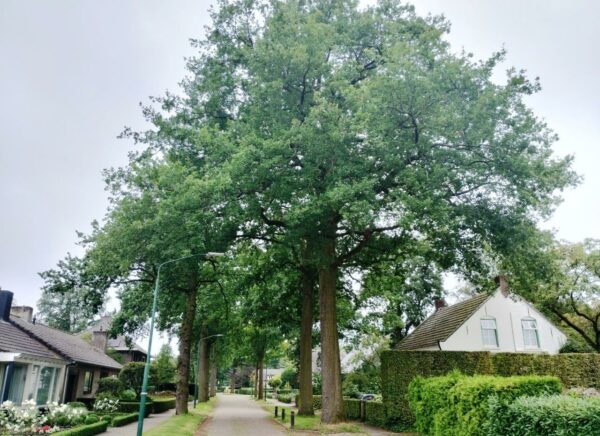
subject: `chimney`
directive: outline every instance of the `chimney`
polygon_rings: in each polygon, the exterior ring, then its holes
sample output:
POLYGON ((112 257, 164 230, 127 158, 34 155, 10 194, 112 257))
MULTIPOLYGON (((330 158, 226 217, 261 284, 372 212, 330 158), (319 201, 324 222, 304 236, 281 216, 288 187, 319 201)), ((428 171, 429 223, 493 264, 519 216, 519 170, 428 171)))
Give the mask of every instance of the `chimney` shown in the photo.
POLYGON ((109 332, 100 330, 101 331, 93 331, 92 334, 92 339, 91 344, 95 347, 105 352, 107 348, 108 333, 109 332))
POLYGON ((499 275, 495 277, 495 282, 498 288, 501 292, 504 297, 508 297, 510 291, 507 278, 505 275, 499 275))
POLYGON ((13 297, 13 293, 9 291, 5 290, 0 290, 0 319, 5 321, 9 321, 10 316, 13 297))
POLYGON ((442 298, 436 298, 434 301, 434 305, 436 313, 440 308, 446 307, 446 303, 444 299, 442 298))
POLYGON ((29 306, 12 306, 11 311, 10 310, 11 315, 18 317, 30 323, 32 322, 33 314, 33 308, 29 306))

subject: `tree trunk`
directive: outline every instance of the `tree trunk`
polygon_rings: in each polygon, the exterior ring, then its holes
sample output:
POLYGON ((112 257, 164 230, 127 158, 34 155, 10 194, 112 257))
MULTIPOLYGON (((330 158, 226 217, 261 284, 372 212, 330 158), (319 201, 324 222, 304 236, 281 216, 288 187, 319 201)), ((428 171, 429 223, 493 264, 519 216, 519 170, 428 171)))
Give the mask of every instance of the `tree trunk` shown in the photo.
POLYGON ((231 393, 233 393, 235 388, 235 383, 236 367, 232 368, 230 375, 230 387, 231 393))
POLYGON ((319 269, 319 293, 320 315, 321 347, 322 373, 322 409, 321 422, 329 424, 343 420, 343 409, 340 358, 337 325, 336 303, 337 267, 334 263, 335 249, 335 240, 332 236, 330 239, 325 239, 323 249, 323 257, 329 261, 319 269))
POLYGON ((259 368, 258 361, 256 364, 254 378, 254 387, 253 396, 256 398, 258 398, 258 390, 259 382, 258 384, 259 376, 259 368))
POLYGON ((205 402, 209 400, 209 364, 210 342, 201 339, 199 345, 199 352, 200 356, 199 358, 198 387, 199 390, 198 395, 198 402, 205 402))
POLYGON ((264 355, 259 358, 258 365, 258 399, 260 400, 264 398, 264 390, 263 373, 264 359, 264 355))
POLYGON ((179 355, 177 367, 176 402, 176 415, 188 413, 189 381, 190 369, 190 360, 192 336, 192 332, 196 309, 196 298, 197 294, 195 285, 190 287, 193 291, 188 292, 186 296, 186 305, 182 320, 179 337, 179 355))
POLYGON ((216 347, 213 343, 210 350, 209 364, 210 368, 209 383, 209 397, 215 397, 217 392, 217 358, 216 347))
POLYGON ((314 415, 313 404, 312 379, 312 337, 313 315, 313 295, 314 277, 309 271, 302 271, 302 304, 301 315, 300 338, 299 378, 299 396, 298 415, 314 415))

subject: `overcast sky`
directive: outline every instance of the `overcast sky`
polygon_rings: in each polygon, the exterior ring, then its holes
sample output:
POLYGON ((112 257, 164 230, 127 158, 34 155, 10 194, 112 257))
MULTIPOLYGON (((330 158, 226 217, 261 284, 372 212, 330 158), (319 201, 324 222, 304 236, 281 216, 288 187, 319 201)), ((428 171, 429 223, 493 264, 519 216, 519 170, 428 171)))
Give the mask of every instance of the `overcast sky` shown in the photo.
MULTIPOLYGON (((67 252, 78 253, 75 230, 89 231, 90 220, 102 218, 107 205, 101 169, 126 164, 131 142, 115 139, 124 126, 144 127, 138 103, 174 88, 184 75, 184 57, 194 54, 187 39, 201 36, 208 19, 207 9, 211 2, 186 0, 94 1, 75 0, 53 1, 0 0, 0 286, 13 291, 19 304, 34 305, 40 294, 41 281, 36 273, 53 267, 67 252)), ((556 228, 559 237, 574 241, 589 237, 600 238, 600 169, 600 56, 600 3, 594 0, 418 0, 415 4, 419 13, 444 13, 453 24, 449 40, 457 50, 464 48, 483 58, 504 46, 509 52, 503 69, 513 65, 541 78, 543 90, 528 102, 561 137, 555 151, 560 155, 575 153, 575 169, 586 178, 581 186, 564 194, 565 200, 545 228, 556 228)))

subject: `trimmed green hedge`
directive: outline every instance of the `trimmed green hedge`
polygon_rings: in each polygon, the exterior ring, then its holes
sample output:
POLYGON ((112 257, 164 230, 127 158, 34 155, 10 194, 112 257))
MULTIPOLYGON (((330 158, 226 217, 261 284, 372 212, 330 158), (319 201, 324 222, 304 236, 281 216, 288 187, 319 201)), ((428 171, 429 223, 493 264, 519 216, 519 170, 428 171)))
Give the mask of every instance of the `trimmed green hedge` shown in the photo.
POLYGON ((386 408, 384 403, 376 401, 367 401, 365 404, 365 408, 366 422, 374 426, 381 427, 387 427, 387 419, 386 408))
MULTIPOLYGON (((129 402, 121 401, 119 404, 119 410, 124 413, 130 413, 139 412, 140 402, 129 402)), ((148 398, 145 405, 145 417, 154 412, 154 404, 152 400, 148 398)))
POLYGON ((556 355, 511 353, 438 351, 387 351, 382 353, 381 375, 383 400, 386 412, 386 427, 393 427, 399 429, 410 429, 415 421, 406 399, 409 384, 415 376, 442 376, 456 369, 467 375, 482 374, 508 376, 517 375, 550 375, 557 376, 565 387, 589 387, 600 388, 600 354, 562 354, 556 355))
POLYGON ((416 418, 415 423, 416 429, 420 434, 441 436, 448 435, 462 435, 483 436, 487 434, 485 429, 491 419, 490 414, 489 399, 494 398, 502 404, 508 404, 523 396, 537 396, 561 393, 561 383, 557 377, 545 376, 522 376, 504 377, 481 375, 483 376, 465 376, 454 372, 446 376, 427 378, 417 377, 410 383, 408 396, 411 408, 416 418))
POLYGON ((171 397, 164 398, 156 397, 152 397, 153 405, 153 413, 157 414, 167 411, 176 407, 176 399, 171 397))
POLYGON ((578 398, 562 395, 543 397, 522 397, 509 404, 504 403, 496 399, 490 400, 489 407, 490 419, 486 428, 486 434, 490 436, 548 436, 552 435, 573 436, 595 436, 600 435, 600 399, 594 398, 578 398))
MULTIPOLYGON (((322 396, 320 395, 313 395, 313 409, 316 410, 320 410, 322 407, 322 396)), ((299 394, 295 394, 295 403, 298 407, 299 405, 299 394)))
POLYGON ((241 388, 237 390, 236 389, 236 393, 243 395, 254 395, 254 389, 252 388, 241 388))
POLYGON ((281 402, 290 404, 292 402, 293 396, 290 394, 278 394, 277 399, 277 400, 281 402))
POLYGON ((346 419, 358 420, 361 418, 360 413, 360 400, 344 398, 343 400, 344 408, 344 412, 346 419))
POLYGON ((93 436, 102 433, 106 431, 108 426, 108 422, 104 421, 99 421, 99 422, 92 424, 75 427, 64 431, 53 433, 53 435, 58 436, 93 436))
POLYGON ((125 415, 118 416, 112 419, 112 421, 111 425, 114 427, 118 427, 123 426, 130 423, 138 421, 139 413, 137 412, 134 413, 130 413, 125 415))

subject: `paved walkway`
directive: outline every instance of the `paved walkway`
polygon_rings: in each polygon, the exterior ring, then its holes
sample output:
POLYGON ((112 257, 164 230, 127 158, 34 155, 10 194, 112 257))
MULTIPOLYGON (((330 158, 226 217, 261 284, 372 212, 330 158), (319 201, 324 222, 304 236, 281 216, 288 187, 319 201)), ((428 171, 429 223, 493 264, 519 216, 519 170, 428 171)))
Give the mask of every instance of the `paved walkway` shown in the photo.
POLYGON ((271 420, 267 412, 261 408, 259 404, 253 400, 251 396, 243 395, 224 395, 220 394, 218 402, 212 413, 212 417, 207 420, 200 428, 196 435, 200 436, 234 436, 238 435, 251 436, 274 436, 285 435, 287 431, 271 420))
MULTIPOLYGON (((175 415, 175 409, 171 409, 167 411, 159 414, 152 414, 144 420, 144 432, 148 431, 174 415, 175 415)), ((102 435, 119 436, 135 436, 137 431, 137 421, 121 427, 109 427, 105 433, 102 433, 102 435)), ((191 409, 191 402, 189 406, 191 409)))

